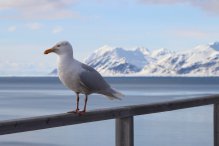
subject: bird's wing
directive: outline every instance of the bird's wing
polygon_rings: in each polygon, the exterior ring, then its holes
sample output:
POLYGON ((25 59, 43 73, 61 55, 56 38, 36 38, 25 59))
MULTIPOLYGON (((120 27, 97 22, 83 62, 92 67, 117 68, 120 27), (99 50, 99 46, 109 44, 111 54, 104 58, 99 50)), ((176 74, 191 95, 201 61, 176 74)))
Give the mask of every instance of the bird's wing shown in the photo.
POLYGON ((108 84, 103 78, 96 70, 91 67, 84 64, 81 64, 81 65, 84 70, 84 71, 80 73, 80 80, 82 84, 82 85, 86 87, 87 90, 88 88, 90 92, 96 92, 104 90, 109 88, 110 86, 108 84))

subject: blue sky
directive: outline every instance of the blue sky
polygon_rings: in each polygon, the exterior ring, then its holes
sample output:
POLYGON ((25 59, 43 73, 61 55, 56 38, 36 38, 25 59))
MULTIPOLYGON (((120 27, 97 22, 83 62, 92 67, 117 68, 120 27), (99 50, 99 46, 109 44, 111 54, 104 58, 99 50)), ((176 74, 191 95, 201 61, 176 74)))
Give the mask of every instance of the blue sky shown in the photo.
MULTIPOLYGON (((69 40, 74 48, 74 56, 81 61, 96 49, 104 45, 132 48, 136 46, 142 46, 151 49, 151 50, 162 47, 174 50, 182 50, 191 48, 197 45, 210 43, 215 41, 219 41, 219 0, 126 0, 87 0, 85 1, 77 0, 0 0, 0 45, 1 43, 0 69, 2 69, 8 64, 18 70, 23 67, 28 69, 38 67, 38 70, 48 71, 55 67, 56 59, 55 55, 44 56, 42 53, 44 49, 50 47, 60 40, 69 40)), ((7 72, 9 72, 16 71, 12 69, 7 72)))

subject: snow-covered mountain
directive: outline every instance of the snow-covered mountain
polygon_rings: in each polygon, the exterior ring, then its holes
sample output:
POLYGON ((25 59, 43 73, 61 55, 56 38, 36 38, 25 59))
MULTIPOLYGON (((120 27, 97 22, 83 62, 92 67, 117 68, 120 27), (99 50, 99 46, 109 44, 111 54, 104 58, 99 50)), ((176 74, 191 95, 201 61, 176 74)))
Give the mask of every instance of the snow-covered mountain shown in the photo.
POLYGON ((92 53, 85 61, 85 63, 95 68, 95 69, 103 74, 117 75, 118 74, 130 74, 135 73, 141 71, 142 68, 151 61, 151 59, 149 55, 148 56, 149 52, 146 48, 137 48, 134 50, 126 50, 122 48, 114 48, 107 46, 103 46, 92 53))
POLYGON ((151 51, 145 48, 137 48, 129 50, 122 48, 115 48, 107 46, 102 47, 93 52, 85 61, 85 63, 93 67, 102 74, 111 76, 112 75, 138 75, 142 76, 153 75, 165 76, 174 75, 204 76, 219 76, 219 41, 211 44, 205 45, 200 45, 191 49, 187 50, 183 52, 174 52, 163 48, 151 51))

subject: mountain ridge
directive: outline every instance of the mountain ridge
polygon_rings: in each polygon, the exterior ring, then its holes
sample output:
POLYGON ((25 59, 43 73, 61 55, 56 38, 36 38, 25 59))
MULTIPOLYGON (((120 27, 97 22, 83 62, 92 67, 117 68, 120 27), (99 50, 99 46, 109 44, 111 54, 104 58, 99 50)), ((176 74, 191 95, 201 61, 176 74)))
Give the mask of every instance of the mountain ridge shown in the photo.
MULTIPOLYGON (((120 47, 116 47, 104 46, 94 51, 91 55, 86 58, 84 62, 90 66, 94 68, 104 76, 219 76, 219 42, 215 42, 210 44, 204 45, 200 45, 185 51, 181 52, 177 52, 162 48, 151 51, 149 49, 142 47, 138 47, 131 49, 127 49, 120 47)), ((57 73, 57 69, 54 73, 54 69, 52 74, 57 73)))

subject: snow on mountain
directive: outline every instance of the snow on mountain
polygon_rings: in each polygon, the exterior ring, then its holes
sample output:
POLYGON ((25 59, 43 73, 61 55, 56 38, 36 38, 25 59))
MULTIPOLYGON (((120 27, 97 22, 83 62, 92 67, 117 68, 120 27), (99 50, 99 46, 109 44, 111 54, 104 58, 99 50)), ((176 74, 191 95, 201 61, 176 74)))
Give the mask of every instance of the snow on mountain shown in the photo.
POLYGON ((155 64, 151 64, 148 66, 146 65, 140 73, 142 75, 146 75, 144 74, 151 75, 180 75, 201 76, 208 76, 208 75, 212 76, 219 75, 219 51, 218 51, 210 46, 212 45, 201 45, 189 50, 182 53, 173 53, 164 57, 163 58, 158 60, 155 64))
POLYGON ((216 50, 217 51, 219 51, 219 42, 213 42, 215 43, 211 43, 210 46, 212 48, 216 50))
POLYGON ((191 49, 191 51, 183 55, 187 56, 186 57, 184 62, 181 67, 178 71, 177 74, 181 74, 200 75, 219 75, 219 51, 218 51, 214 48, 212 48, 212 45, 201 45, 191 49))
POLYGON ((148 64, 149 60, 149 58, 145 57, 148 53, 149 54, 148 50, 144 48, 137 48, 133 50, 126 50, 122 48, 114 48, 107 46, 105 46, 98 49, 85 60, 85 63, 95 68, 95 69, 103 74, 113 74, 111 75, 120 74, 126 74, 135 73, 140 71, 144 65, 148 64))
POLYGON ((165 76, 170 75, 174 75, 176 74, 176 70, 179 66, 181 63, 183 59, 183 56, 175 54, 170 54, 172 55, 167 55, 161 58, 159 57, 156 61, 156 62, 148 64, 150 65, 143 66, 145 67, 141 70, 140 75, 146 75, 144 74, 151 75, 160 75, 158 76, 163 75, 165 76))
POLYGON ((198 75, 204 76, 207 75, 219 75, 219 43, 216 42, 211 44, 205 45, 200 45, 191 49, 181 53, 173 52, 167 49, 162 48, 155 50, 151 52, 149 50, 142 48, 137 48, 133 50, 127 50, 120 48, 108 48, 105 52, 103 47, 99 53, 98 49, 92 56, 92 58, 88 58, 85 62, 89 65, 95 68, 100 72, 105 75, 149 75, 198 75), (122 69, 117 66, 124 66, 122 69), (116 64, 112 65, 115 60, 116 64), (102 57, 96 57, 100 55, 102 57), (98 54, 101 53, 101 55, 98 54))
POLYGON ((134 75, 141 75, 142 73, 145 75, 156 73, 165 73, 163 72, 170 73, 169 69, 163 70, 165 69, 165 65, 160 64, 162 65, 157 66, 156 64, 162 60, 168 57, 170 57, 175 53, 171 51, 163 48, 155 50, 151 52, 147 49, 142 47, 140 48, 138 47, 131 50, 129 50, 121 48, 111 48, 105 46, 101 48, 96 50, 93 54, 85 60, 85 63, 95 68, 96 70, 105 75, 125 75, 129 74, 134 75))
POLYGON ((161 48, 161 49, 154 50, 151 54, 151 57, 157 59, 164 58, 162 57, 173 55, 171 54, 175 53, 165 48, 161 48))
POLYGON ((142 47, 136 47, 138 48, 133 48, 133 50, 135 50, 141 53, 145 56, 149 56, 150 55, 150 51, 146 48, 142 47))
MULTIPOLYGON (((96 50, 86 59, 85 58, 85 63, 93 67, 103 75, 112 76, 112 75, 139 76, 172 76, 180 75, 187 76, 185 75, 194 76, 219 76, 219 42, 215 42, 207 45, 200 45, 188 50, 181 52, 174 52, 164 48, 158 49, 151 51, 145 48, 141 47, 137 47, 130 50, 119 47, 104 46, 96 50)), ((57 70, 52 71, 57 73, 57 70)))

